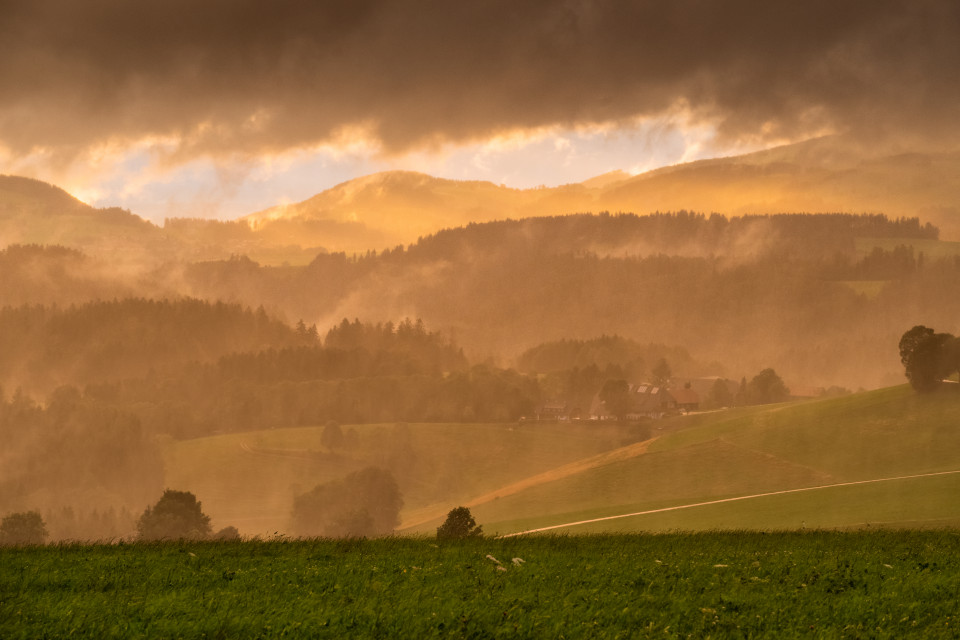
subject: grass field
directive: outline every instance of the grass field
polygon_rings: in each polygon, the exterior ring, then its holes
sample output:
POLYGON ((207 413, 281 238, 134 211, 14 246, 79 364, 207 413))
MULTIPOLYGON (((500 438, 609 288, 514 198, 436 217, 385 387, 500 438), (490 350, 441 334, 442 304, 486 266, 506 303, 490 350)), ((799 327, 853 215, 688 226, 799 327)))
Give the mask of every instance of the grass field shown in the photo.
POLYGON ((813 487, 826 488, 591 523, 575 530, 598 532, 740 529, 842 528, 873 525, 917 527, 960 523, 960 510, 953 496, 960 487, 960 476, 931 477, 844 487, 830 485, 960 470, 960 397, 952 386, 940 393, 922 396, 903 386, 832 399, 680 416, 654 423, 651 441, 639 445, 637 432, 609 425, 583 424, 434 424, 354 426, 358 444, 351 450, 331 454, 320 447, 320 426, 221 436, 168 444, 167 453, 168 486, 195 492, 218 527, 233 524, 246 535, 284 532, 293 494, 371 463, 394 469, 405 499, 401 533, 432 534, 450 508, 467 505, 488 533, 510 533, 584 520, 813 487))
POLYGON ((12 548, 0 550, 0 636, 6 639, 53 637, 102 638, 277 638, 415 638, 438 637, 469 638, 763 637, 776 638, 954 638, 960 633, 960 534, 944 531, 912 532, 717 533, 615 536, 527 537, 437 544, 426 538, 154 544, 12 548))
MULTIPOLYGON (((594 518, 801 488, 955 470, 960 470, 960 397, 953 391, 921 396, 904 386, 839 398, 734 412, 721 412, 679 419, 684 428, 672 430, 669 421, 646 455, 598 468, 475 508, 474 515, 492 531, 506 533, 594 518)), ((591 524, 588 531, 652 531, 724 528, 792 529, 800 527, 851 527, 881 523, 911 527, 960 522, 960 513, 949 487, 960 488, 957 475, 784 495, 591 524)))
POLYGON ((405 503, 402 518, 434 521, 459 503, 539 473, 633 443, 639 438, 629 427, 545 423, 520 426, 513 424, 415 424, 399 428, 395 425, 358 425, 343 428, 357 432, 357 446, 330 454, 320 444, 322 427, 307 427, 234 434, 167 443, 165 447, 166 484, 171 488, 193 491, 201 501, 205 512, 212 517, 214 528, 233 525, 246 535, 269 535, 286 529, 294 494, 372 464, 391 469, 400 484, 405 503))

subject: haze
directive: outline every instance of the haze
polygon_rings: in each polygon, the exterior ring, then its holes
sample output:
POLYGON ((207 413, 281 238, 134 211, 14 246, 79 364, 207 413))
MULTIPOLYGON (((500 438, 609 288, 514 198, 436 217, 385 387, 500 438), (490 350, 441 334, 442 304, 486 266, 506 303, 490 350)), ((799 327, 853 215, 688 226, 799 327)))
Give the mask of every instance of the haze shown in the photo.
MULTIPOLYGON (((566 493, 579 495, 577 509, 713 499, 742 492, 785 491, 837 479, 880 481, 853 459, 793 457, 825 422, 846 422, 860 402, 896 415, 898 426, 933 414, 905 391, 899 340, 914 325, 955 333, 960 310, 960 80, 960 6, 949 0, 774 3, 753 1, 392 2, 0 0, 0 499, 0 512, 41 511, 56 539, 132 537, 140 514, 167 488, 196 492, 217 527, 237 526, 241 534, 358 535, 432 531, 450 508, 466 503, 519 532, 523 518, 561 518, 566 493), (610 489, 592 477, 628 463, 679 479, 686 461, 739 461, 694 486, 662 481, 650 495, 610 489), (655 437, 718 424, 733 414, 745 431, 672 450, 669 471, 647 453, 655 437), (339 493, 358 497, 375 484, 394 513, 304 514, 339 493), (763 407, 785 402, 792 435, 793 449, 755 434, 781 419, 763 407), (768 450, 783 454, 763 477, 733 473, 768 450), (552 512, 525 513, 548 493, 552 512)), ((931 472, 945 464, 930 447, 905 474, 931 472)), ((883 418, 850 426, 872 434, 883 418)))

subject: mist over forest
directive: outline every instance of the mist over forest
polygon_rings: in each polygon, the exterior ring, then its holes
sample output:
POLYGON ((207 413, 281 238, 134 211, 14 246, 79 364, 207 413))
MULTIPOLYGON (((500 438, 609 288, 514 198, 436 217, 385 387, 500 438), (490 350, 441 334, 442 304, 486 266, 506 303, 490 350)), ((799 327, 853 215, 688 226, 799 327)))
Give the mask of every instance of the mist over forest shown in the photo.
MULTIPOLYGON (((612 389, 652 383, 698 384, 704 407, 773 401, 749 386, 772 374, 780 386, 776 398, 875 388, 904 381, 896 345, 904 329, 919 323, 948 328, 959 313, 960 253, 932 224, 913 216, 818 214, 588 213, 475 222, 426 234, 410 244, 352 254, 293 244, 244 222, 169 221, 165 228, 131 222, 129 212, 94 210, 46 184, 7 180, 6 223, 21 241, 0 248, 0 439, 0 511, 40 509, 57 538, 130 536, 137 515, 167 484, 163 443, 220 435, 329 424, 514 423, 529 419, 551 404, 587 418, 600 397, 613 407, 612 389), (31 215, 59 231, 29 230, 31 215), (89 219, 105 230, 76 235, 89 219)), ((346 429, 338 453, 271 453, 306 457, 345 472, 359 473, 372 465, 388 470, 400 489, 422 485, 424 469, 443 469, 449 487, 464 486, 449 463, 413 461, 408 431, 378 439, 346 429)), ((304 504, 327 491, 293 484, 272 490, 278 505, 304 504)), ((648 426, 614 436, 630 443, 650 433, 648 426)), ((330 531, 348 531, 339 519, 322 525, 330 531)))
POLYGON ((304 0, 0 0, 0 639, 38 637, 808 637, 955 637, 960 526, 960 37, 960 1, 550 0, 492 2, 304 0))

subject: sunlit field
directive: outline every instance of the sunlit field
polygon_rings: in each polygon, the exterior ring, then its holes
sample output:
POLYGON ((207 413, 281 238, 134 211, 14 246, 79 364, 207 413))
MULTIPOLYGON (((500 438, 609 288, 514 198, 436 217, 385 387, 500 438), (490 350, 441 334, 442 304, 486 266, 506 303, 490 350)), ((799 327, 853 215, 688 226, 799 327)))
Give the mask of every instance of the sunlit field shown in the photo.
POLYGON ((218 436, 169 443, 165 448, 167 483, 172 488, 188 488, 198 496, 217 527, 233 525, 246 535, 282 533, 287 525, 294 494, 371 464, 390 468, 397 477, 406 505, 400 516, 406 523, 427 521, 430 533, 451 507, 535 474, 546 472, 566 464, 627 445, 641 439, 635 427, 587 424, 458 424, 440 423, 403 425, 356 425, 343 428, 356 434, 355 445, 330 453, 321 444, 322 427, 303 427, 218 436))
POLYGON ((531 637, 556 638, 637 637, 740 637, 955 638, 960 620, 960 535, 952 531, 923 532, 791 533, 731 533, 519 538, 438 544, 429 538, 145 544, 4 549, 0 554, 0 636, 7 638, 68 637, 145 637, 269 638, 280 637, 531 637))
POLYGON ((837 528, 895 526, 911 528, 960 524, 960 509, 953 498, 960 486, 960 475, 927 475, 960 470, 953 453, 960 445, 960 433, 956 428, 956 393, 950 388, 933 395, 919 395, 904 386, 831 399, 694 414, 662 420, 643 429, 584 423, 358 425, 344 428, 357 434, 356 446, 331 454, 320 445, 321 427, 290 428, 172 442, 165 448, 168 486, 193 490, 218 527, 234 525, 245 535, 285 533, 293 495, 372 463, 394 469, 404 497, 399 533, 431 536, 451 507, 468 504, 487 533, 506 534, 600 518, 668 509, 674 510, 595 522, 568 529, 572 532, 663 532, 676 530, 837 528), (689 506, 757 495, 739 501, 689 506), (391 438, 404 440, 399 448, 391 438))
POLYGON ((951 388, 932 395, 919 395, 904 386, 838 398, 738 412, 705 414, 678 420, 684 427, 670 432, 667 425, 645 455, 600 467, 477 507, 474 514, 492 530, 506 533, 591 519, 750 496, 856 482, 866 483, 782 494, 594 523, 570 531, 610 532, 730 529, 777 529, 865 527, 878 525, 910 528, 960 523, 960 512, 953 497, 960 484, 960 475, 926 476, 960 470, 954 453, 960 445, 960 433, 956 428, 956 394, 951 388), (887 480, 916 475, 924 477, 887 480))

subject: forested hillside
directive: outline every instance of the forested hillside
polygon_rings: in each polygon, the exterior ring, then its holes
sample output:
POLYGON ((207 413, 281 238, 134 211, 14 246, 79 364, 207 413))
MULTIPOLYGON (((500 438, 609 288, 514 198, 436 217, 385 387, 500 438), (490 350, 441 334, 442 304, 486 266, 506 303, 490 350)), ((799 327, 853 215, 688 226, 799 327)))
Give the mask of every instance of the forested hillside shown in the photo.
POLYGON ((906 328, 923 323, 950 331, 960 313, 960 259, 955 245, 937 241, 937 229, 914 219, 891 220, 881 216, 756 216, 737 218, 683 212, 648 216, 600 214, 494 222, 446 230, 404 247, 352 256, 320 253, 306 266, 264 266, 246 256, 209 262, 167 261, 132 272, 112 266, 109 255, 88 256, 72 248, 13 245, 0 252, 0 383, 5 391, 0 408, 0 503, 8 510, 32 503, 56 514, 73 504, 88 510, 57 519, 60 529, 108 535, 164 481, 157 440, 325 423, 458 422, 514 422, 551 402, 569 402, 584 410, 609 381, 639 383, 661 377, 665 368, 678 377, 716 376, 741 380, 773 367, 789 387, 867 387, 903 381, 896 343, 906 328), (116 441, 133 453, 129 467, 103 469, 116 441))
MULTIPOLYGON (((475 224, 439 232, 407 247, 355 255, 320 253, 306 266, 265 266, 245 256, 206 262, 172 261, 132 273, 113 264, 108 255, 88 256, 65 247, 11 246, 0 252, 0 306, 73 304, 133 297, 174 299, 183 295, 265 309, 291 326, 299 319, 324 331, 347 317, 374 323, 418 318, 455 341, 474 362, 492 358, 505 365, 539 342, 617 335, 640 342, 684 346, 702 362, 718 364, 716 374, 736 377, 773 365, 792 383, 817 386, 874 387, 903 379, 893 346, 905 328, 919 324, 951 329, 960 304, 954 295, 960 276, 957 244, 937 241, 937 229, 915 218, 892 220, 880 215, 782 215, 730 217, 683 212, 648 216, 625 214, 576 215, 475 224)), ((52 388, 77 350, 58 355, 48 387, 52 388)), ((116 367, 122 378, 137 359, 119 359, 116 367)), ((22 357, 13 344, 5 371, 22 357)), ((172 355, 161 353, 156 367, 172 355)), ((84 343, 79 350, 103 348, 84 343)))
POLYGON ((305 340, 293 328, 269 316, 261 309, 255 312, 235 304, 213 303, 193 299, 163 300, 126 298, 121 300, 94 302, 63 308, 56 306, 32 305, 0 308, 0 380, 3 386, 46 394, 61 385, 84 385, 105 381, 168 373, 191 361, 206 362, 236 351, 254 350, 266 345, 281 347, 297 345, 305 340))
POLYGON ((614 333, 643 343, 656 342, 685 346, 701 360, 721 363, 727 376, 774 366, 793 381, 822 386, 870 387, 902 380, 894 346, 904 328, 922 322, 949 327, 960 303, 951 295, 960 280, 960 265, 949 247, 936 242, 937 229, 915 219, 889 220, 883 216, 823 215, 753 216, 733 219, 682 212, 652 216, 586 215, 496 222, 443 231, 409 247, 358 256, 322 254, 304 268, 268 268, 243 260, 195 264, 185 272, 184 283, 191 295, 207 298, 221 297, 285 310, 289 317, 304 318, 325 327, 345 316, 375 319, 421 317, 430 326, 447 331, 470 355, 512 358, 539 342, 614 333), (932 246, 940 253, 924 254, 932 246))

